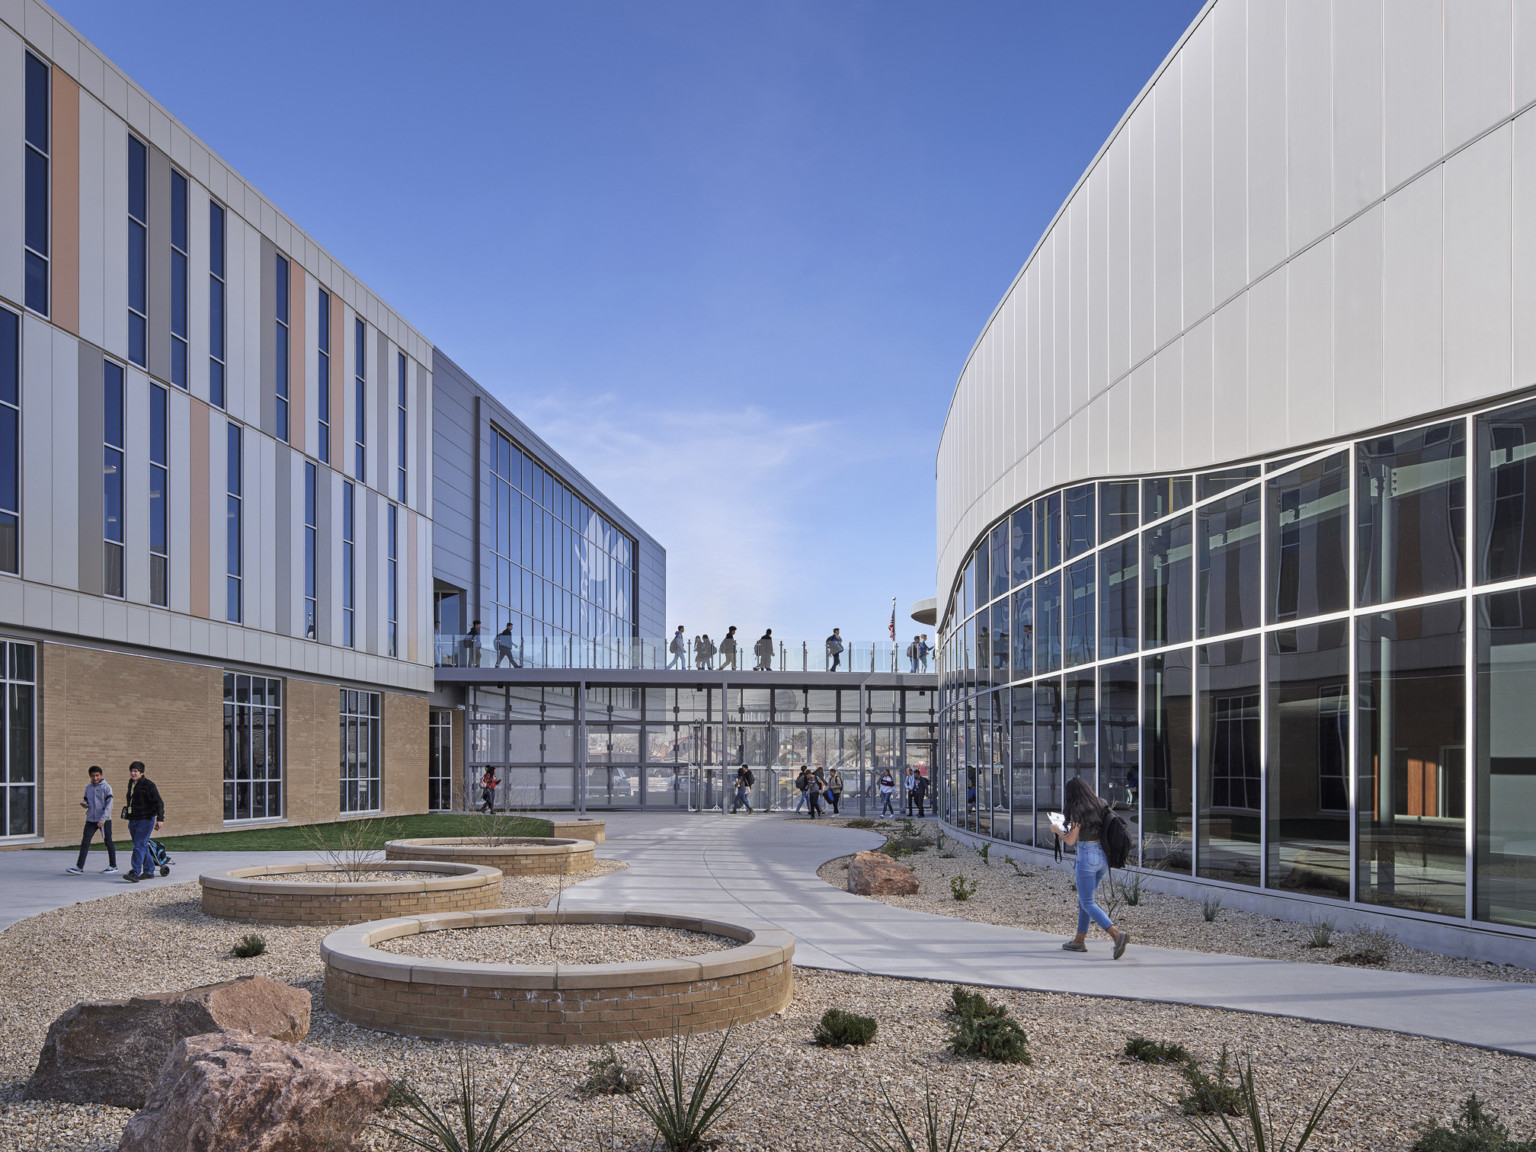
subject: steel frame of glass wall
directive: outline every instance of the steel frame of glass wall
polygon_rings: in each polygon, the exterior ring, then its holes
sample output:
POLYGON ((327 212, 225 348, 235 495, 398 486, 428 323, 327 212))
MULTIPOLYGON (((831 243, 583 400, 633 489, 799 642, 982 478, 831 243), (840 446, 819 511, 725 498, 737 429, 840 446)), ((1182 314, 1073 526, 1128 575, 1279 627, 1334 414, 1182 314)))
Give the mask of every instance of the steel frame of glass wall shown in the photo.
POLYGON ((1137 865, 1206 882, 1317 896, 1454 923, 1536 930, 1536 632, 1536 400, 1526 399, 1265 460, 1198 473, 1099 480, 1038 495, 982 532, 949 598, 940 635, 941 815, 954 826, 1015 843, 1050 846, 1043 813, 1059 806, 1065 779, 1082 775, 1140 831, 1137 865))
POLYGON ((746 762, 755 772, 754 810, 784 808, 783 780, 802 765, 842 770, 845 778, 844 811, 861 812, 875 794, 881 768, 890 768, 899 779, 907 765, 929 770, 935 746, 937 693, 934 688, 695 685, 669 678, 646 684, 602 685, 560 683, 480 684, 465 688, 466 737, 464 797, 467 808, 479 797, 482 773, 491 768, 497 777, 496 806, 514 809, 642 808, 683 809, 698 806, 692 780, 702 766, 729 771, 746 762))

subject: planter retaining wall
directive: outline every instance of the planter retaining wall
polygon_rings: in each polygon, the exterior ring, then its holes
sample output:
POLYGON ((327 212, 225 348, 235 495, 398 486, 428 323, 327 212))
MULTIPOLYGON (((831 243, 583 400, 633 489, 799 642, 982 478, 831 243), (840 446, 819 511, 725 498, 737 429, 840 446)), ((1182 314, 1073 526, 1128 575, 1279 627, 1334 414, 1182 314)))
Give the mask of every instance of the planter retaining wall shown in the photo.
POLYGON ((498 906, 502 874, 497 868, 458 863, 404 861, 387 865, 389 870, 420 872, 423 878, 412 880, 325 883, 281 879, 294 873, 337 870, 329 863, 319 863, 241 868, 201 875, 202 909, 208 915, 236 921, 283 926, 315 924, 353 924, 399 916, 474 911, 498 906))

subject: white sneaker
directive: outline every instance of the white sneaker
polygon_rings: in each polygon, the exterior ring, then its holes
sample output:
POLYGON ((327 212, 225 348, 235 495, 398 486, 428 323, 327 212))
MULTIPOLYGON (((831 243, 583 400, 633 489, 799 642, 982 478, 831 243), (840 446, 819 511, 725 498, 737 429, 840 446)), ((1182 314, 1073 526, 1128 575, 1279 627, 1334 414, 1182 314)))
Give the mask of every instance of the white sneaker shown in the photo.
POLYGON ((66 871, 71 874, 82 874, 83 870, 82 868, 75 866, 71 866, 66 869, 66 871))
POLYGON ((102 870, 107 874, 116 874, 120 870, 115 866, 110 865, 102 870))

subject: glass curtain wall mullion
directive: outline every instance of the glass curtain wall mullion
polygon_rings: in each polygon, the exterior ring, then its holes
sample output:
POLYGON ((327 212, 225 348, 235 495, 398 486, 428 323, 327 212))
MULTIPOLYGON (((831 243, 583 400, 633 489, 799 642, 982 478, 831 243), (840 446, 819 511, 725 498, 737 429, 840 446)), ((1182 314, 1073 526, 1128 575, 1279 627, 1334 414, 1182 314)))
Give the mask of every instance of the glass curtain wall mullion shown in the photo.
POLYGON ((50 315, 51 163, 51 68, 38 57, 27 51, 25 55, 23 168, 24 196, 23 262, 24 266, 23 302, 26 308, 45 316, 50 315))
POLYGON ((1347 557, 1349 576, 1349 602, 1352 610, 1347 619, 1348 641, 1348 759, 1349 771, 1347 786, 1349 807, 1348 822, 1348 842, 1349 862, 1348 899, 1351 904, 1358 903, 1359 792, 1360 767, 1357 729, 1361 721, 1358 711, 1359 691, 1359 670, 1358 633, 1353 612, 1358 606, 1357 599, 1359 550, 1353 538, 1354 510, 1359 507, 1358 491, 1360 474, 1355 450, 1353 444, 1348 449, 1350 503, 1349 508, 1351 529, 1347 557))
POLYGON ((161 385, 150 383, 149 518, 150 602, 161 607, 169 607, 169 516, 168 393, 161 385))
POLYGON ((189 327, 189 189, 187 177, 172 168, 170 184, 170 249, 171 298, 170 303, 170 369, 171 383, 185 390, 189 388, 189 354, 188 349, 189 327))
POLYGON ((142 368, 147 368, 148 320, 148 168, 147 145, 131 133, 128 137, 128 268, 128 360, 142 368))
POLYGON ((274 256, 275 317, 274 330, 273 373, 275 397, 275 433, 278 439, 286 443, 290 440, 290 383, 289 374, 290 320, 290 262, 281 253, 274 256))
POLYGON ((226 619, 233 623, 243 623, 243 438, 241 426, 231 422, 227 426, 226 473, 226 619))
POLYGON ((124 374, 122 366, 110 361, 103 361, 103 558, 102 583, 103 595, 122 599, 125 595, 124 578, 124 374))
MULTIPOLYGON (((1470 922, 1474 915, 1475 889, 1475 853, 1479 813, 1476 794, 1479 758, 1478 713, 1476 691, 1479 667, 1477 637, 1469 635, 1463 644, 1464 665, 1463 678, 1465 698, 1463 710, 1464 736, 1463 805, 1464 819, 1464 896, 1463 917, 1470 922)), ((1462 538, 1470 550, 1476 546, 1475 518, 1477 513, 1476 488, 1480 486, 1481 468, 1474 465, 1468 469, 1467 483, 1473 490, 1463 504, 1462 538)), ((1464 620, 1469 629, 1478 628, 1474 587, 1479 565, 1474 561, 1466 565, 1464 620)), ((1469 413, 1465 418, 1464 442, 1470 446, 1475 465, 1478 441, 1475 417, 1469 413)))
POLYGON ((21 450, 20 371, 20 315, 0 307, 0 572, 19 574, 20 526, 20 454, 21 450))
POLYGON ((319 462, 329 464, 331 459, 331 432, 330 419, 331 397, 331 296, 324 288, 317 288, 317 423, 316 454, 319 462))
POLYGON ((226 220, 225 209, 210 198, 209 228, 209 403, 221 409, 225 407, 225 385, 226 287, 225 276, 226 220))

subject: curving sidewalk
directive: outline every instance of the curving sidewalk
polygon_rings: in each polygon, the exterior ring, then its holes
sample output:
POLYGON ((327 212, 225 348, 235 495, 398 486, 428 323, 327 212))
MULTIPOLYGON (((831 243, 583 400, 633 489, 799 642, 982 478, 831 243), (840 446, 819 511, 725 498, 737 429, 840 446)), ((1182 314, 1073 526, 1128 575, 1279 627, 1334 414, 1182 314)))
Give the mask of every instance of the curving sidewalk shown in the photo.
POLYGON ((627 861, 629 869, 584 881, 561 896, 564 908, 643 908, 781 927, 796 936, 796 964, 816 968, 988 986, 1180 1003, 1389 1030, 1536 1057, 1536 986, 1278 961, 1132 945, 1124 959, 1114 963, 1102 941, 1085 956, 1062 953, 1059 935, 973 923, 894 907, 834 889, 816 876, 816 868, 829 859, 883 843, 878 834, 768 816, 609 814, 604 855, 627 861))

